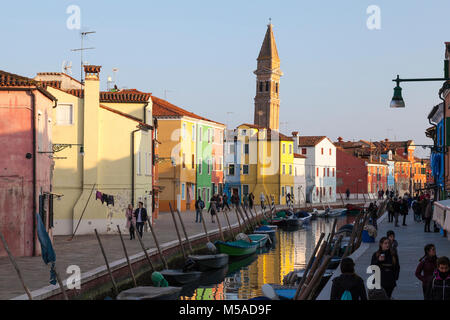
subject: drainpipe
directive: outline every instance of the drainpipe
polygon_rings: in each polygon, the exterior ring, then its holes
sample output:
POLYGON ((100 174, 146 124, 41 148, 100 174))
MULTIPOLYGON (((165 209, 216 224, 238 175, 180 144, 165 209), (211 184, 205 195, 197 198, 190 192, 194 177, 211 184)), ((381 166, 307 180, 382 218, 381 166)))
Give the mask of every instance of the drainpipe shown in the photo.
POLYGON ((135 133, 141 130, 141 128, 139 128, 137 129, 132 131, 131 134, 131 154, 132 160, 131 179, 131 203, 134 208, 135 202, 134 204, 135 192, 135 133))
POLYGON ((146 103, 145 103, 143 108, 144 114, 143 121, 146 125, 147 123, 147 116, 146 118, 147 113, 146 110, 149 104, 149 102, 148 102, 146 103))
POLYGON ((447 152, 446 139, 446 103, 445 98, 441 97, 444 91, 440 91, 439 93, 439 97, 443 102, 443 141, 442 146, 443 144, 443 150, 442 148, 441 153, 443 153, 444 157, 444 164, 443 179, 444 177, 443 186, 444 200, 447 199, 446 185, 447 181, 446 165, 445 156, 447 152))

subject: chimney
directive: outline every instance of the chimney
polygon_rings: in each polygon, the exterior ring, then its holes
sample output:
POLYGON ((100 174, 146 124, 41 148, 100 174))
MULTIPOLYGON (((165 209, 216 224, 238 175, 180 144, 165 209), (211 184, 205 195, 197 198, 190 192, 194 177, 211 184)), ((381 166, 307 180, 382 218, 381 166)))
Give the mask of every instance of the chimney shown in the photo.
POLYGON ((297 137, 299 132, 298 131, 294 131, 293 133, 292 131, 292 136, 295 137, 297 137))
POLYGON ((98 151, 99 123, 100 88, 99 74, 100 72, 101 66, 86 65, 84 67, 85 74, 84 93, 84 118, 83 135, 84 139, 83 143, 85 152, 85 156, 83 158, 84 164, 84 168, 89 170, 84 170, 84 185, 92 185, 97 183, 98 151))
POLYGON ((338 137, 337 139, 339 143, 342 143, 343 142, 343 138, 342 137, 338 137))

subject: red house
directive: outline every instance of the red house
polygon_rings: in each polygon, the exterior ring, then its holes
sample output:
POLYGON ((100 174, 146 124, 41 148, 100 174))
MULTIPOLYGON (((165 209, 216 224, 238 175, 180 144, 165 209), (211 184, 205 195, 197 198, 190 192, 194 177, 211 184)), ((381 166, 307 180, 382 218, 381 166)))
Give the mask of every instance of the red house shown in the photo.
MULTIPOLYGON (((1 151, 0 160, 0 230, 4 236, 13 255, 18 256, 30 256, 40 254, 40 247, 37 238, 35 213, 40 213, 44 223, 51 236, 51 229, 53 222, 52 207, 53 199, 51 183, 53 167, 51 135, 52 127, 52 109, 56 104, 56 99, 41 87, 39 83, 31 79, 6 72, 0 70, 0 147, 1 151)), ((6 256, 7 254, 2 245, 0 245, 0 256, 6 256)))

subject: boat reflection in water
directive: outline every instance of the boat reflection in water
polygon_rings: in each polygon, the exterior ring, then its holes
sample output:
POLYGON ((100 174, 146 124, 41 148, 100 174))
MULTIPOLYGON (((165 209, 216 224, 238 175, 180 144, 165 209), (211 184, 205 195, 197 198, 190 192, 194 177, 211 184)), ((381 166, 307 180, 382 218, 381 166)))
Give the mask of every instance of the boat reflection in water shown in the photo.
POLYGON ((322 231, 326 234, 330 233, 334 219, 338 220, 336 228, 337 229, 346 224, 353 223, 355 216, 343 216, 335 218, 319 218, 310 222, 310 223, 295 231, 277 230, 274 243, 266 249, 259 250, 257 253, 242 259, 230 261, 225 279, 219 283, 207 288, 202 287, 195 289, 192 295, 181 297, 184 300, 245 300, 262 295, 261 288, 265 283, 278 284, 283 284, 283 277, 295 269, 300 269, 305 268, 318 240, 322 231))

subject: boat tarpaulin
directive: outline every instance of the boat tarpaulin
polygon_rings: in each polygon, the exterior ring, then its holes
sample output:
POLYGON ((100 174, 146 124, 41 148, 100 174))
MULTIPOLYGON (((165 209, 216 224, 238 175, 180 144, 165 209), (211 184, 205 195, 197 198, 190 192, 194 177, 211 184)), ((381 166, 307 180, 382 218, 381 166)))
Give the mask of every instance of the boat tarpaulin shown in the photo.
POLYGON ((450 214, 450 200, 440 200, 442 201, 438 201, 434 202, 434 205, 433 220, 446 230, 450 231, 450 218, 445 219, 447 218, 445 217, 450 214))
POLYGON ((37 218, 37 233, 38 237, 41 247, 41 252, 43 260, 45 264, 51 263, 50 278, 50 283, 54 285, 56 284, 56 277, 55 266, 56 256, 49 236, 46 230, 44 225, 40 214, 36 214, 37 218))

